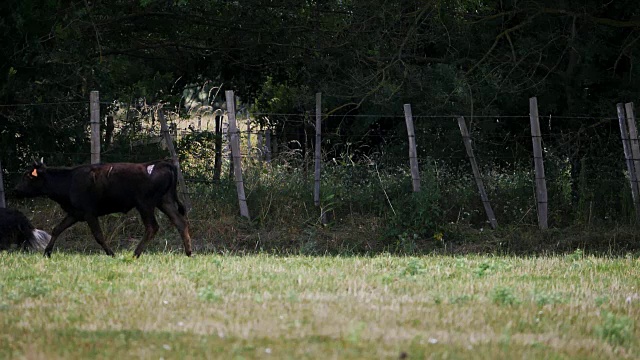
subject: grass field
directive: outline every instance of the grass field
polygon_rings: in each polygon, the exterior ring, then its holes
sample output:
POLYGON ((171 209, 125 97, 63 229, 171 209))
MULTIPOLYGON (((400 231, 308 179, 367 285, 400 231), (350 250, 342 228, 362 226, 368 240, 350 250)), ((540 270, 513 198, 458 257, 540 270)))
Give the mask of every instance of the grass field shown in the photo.
POLYGON ((104 255, 55 252, 51 260, 36 254, 0 253, 0 358, 51 359, 95 358, 99 359, 266 358, 280 359, 321 358, 437 358, 513 359, 518 358, 638 358, 640 354, 640 295, 640 261, 634 257, 606 258, 586 257, 580 252, 558 257, 446 257, 442 256, 402 257, 381 255, 373 257, 336 257, 200 255, 189 258, 173 253, 146 253, 139 259, 132 259, 130 253, 120 253, 115 259, 104 255))

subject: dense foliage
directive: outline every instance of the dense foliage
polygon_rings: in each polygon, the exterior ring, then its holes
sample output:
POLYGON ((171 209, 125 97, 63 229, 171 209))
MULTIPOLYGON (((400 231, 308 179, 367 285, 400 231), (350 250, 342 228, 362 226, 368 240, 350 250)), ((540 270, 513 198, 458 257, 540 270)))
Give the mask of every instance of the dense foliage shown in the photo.
MULTIPOLYGON (((527 130, 527 122, 472 121, 482 116, 528 115, 528 97, 538 96, 542 114, 559 118, 543 129, 554 134, 546 144, 553 174, 571 178, 569 191, 561 184, 551 191, 574 196, 581 191, 593 200, 616 192, 624 181, 619 165, 595 175, 614 179, 608 191, 600 192, 602 182, 579 181, 595 169, 610 165, 611 154, 621 154, 616 137, 615 103, 631 101, 640 93, 638 55, 640 32, 640 2, 629 0, 602 2, 591 0, 545 1, 446 0, 298 1, 287 0, 213 1, 191 0, 89 1, 63 1, 8 0, 1 3, 0 42, 0 156, 6 171, 15 172, 33 156, 45 154, 52 164, 69 164, 88 161, 87 119, 89 90, 100 90, 103 112, 117 111, 120 102, 150 105, 161 100, 183 114, 185 89, 221 87, 202 101, 219 107, 223 89, 233 89, 257 115, 260 122, 277 130, 280 145, 296 139, 300 144, 306 121, 276 114, 314 112, 316 91, 323 94, 326 153, 330 158, 363 160, 376 156, 381 167, 398 163, 393 154, 407 152, 401 104, 411 103, 415 115, 463 115, 472 120, 471 130, 484 154, 498 160, 491 164, 497 168, 528 166, 529 155, 517 155, 530 141, 526 136, 515 142, 482 142, 482 136, 509 137, 527 130), (588 114, 591 119, 576 121, 568 116, 588 114), (604 119, 604 127, 593 127, 592 119, 604 119)), ((454 152, 462 153, 458 129, 453 121, 420 121, 416 125, 421 159, 438 158, 454 152)), ((199 147, 197 137, 183 148, 199 147)), ((105 155, 110 160, 117 160, 117 152, 105 155)), ((580 203, 566 201, 567 209, 580 203)))
MULTIPOLYGON (((329 110, 346 113, 395 114, 402 103, 412 103, 418 114, 503 114, 526 113, 526 98, 537 94, 546 111, 558 115, 590 113, 612 115, 611 105, 638 94, 637 42, 640 28, 640 4, 633 0, 603 3, 598 1, 481 1, 477 0, 300 2, 288 0, 270 1, 164 1, 142 0, 138 2, 124 1, 4 1, 2 5, 0 72, 0 99, 4 105, 86 101, 89 90, 100 90, 105 101, 145 97, 149 100, 177 101, 185 85, 210 81, 222 82, 225 89, 235 89, 243 98, 255 98, 261 111, 309 110, 313 105, 313 93, 322 91, 329 110), (283 97, 273 102, 274 92, 283 97)), ((2 107, 2 132, 24 133, 58 121, 71 128, 85 116, 79 107, 70 105, 44 108, 2 107)), ((55 126, 63 134, 75 134, 72 129, 55 126)), ((372 124, 352 123, 359 130, 372 124)), ((67 140, 54 146, 65 148, 67 140)))

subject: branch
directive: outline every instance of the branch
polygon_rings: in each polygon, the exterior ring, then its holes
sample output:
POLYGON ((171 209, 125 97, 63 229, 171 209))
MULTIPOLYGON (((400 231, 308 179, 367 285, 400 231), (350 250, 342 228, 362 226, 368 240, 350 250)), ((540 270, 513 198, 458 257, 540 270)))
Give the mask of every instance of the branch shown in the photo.
POLYGON ((502 37, 508 36, 508 34, 517 30, 523 27, 528 24, 536 17, 541 13, 536 13, 531 16, 521 23, 517 25, 505 30, 497 35, 494 42, 490 48, 484 55, 472 68, 467 71, 465 75, 467 76, 480 66, 488 57, 495 48, 502 37))
POLYGON ((640 36, 637 36, 637 37, 628 43, 620 52, 620 53, 616 59, 616 60, 613 68, 614 74, 616 70, 619 62, 622 59, 623 55, 629 56, 627 52, 629 48, 631 48, 640 38, 640 36))
POLYGON ((100 35, 92 15, 88 0, 84 0, 85 7, 90 20, 94 31, 98 49, 100 62, 102 61, 102 47, 100 41, 100 35))

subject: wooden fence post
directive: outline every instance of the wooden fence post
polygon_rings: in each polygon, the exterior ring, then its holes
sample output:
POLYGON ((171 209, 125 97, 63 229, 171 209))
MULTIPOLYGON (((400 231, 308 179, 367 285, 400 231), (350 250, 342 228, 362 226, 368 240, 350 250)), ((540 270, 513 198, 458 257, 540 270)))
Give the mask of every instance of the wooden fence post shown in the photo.
POLYGON ((262 126, 261 124, 257 132, 257 160, 259 160, 260 164, 261 164, 264 158, 263 134, 262 126))
POLYGON ((321 165, 320 161, 321 155, 321 93, 316 93, 316 111, 315 134, 315 143, 314 166, 314 202, 315 206, 320 206, 320 177, 321 165))
POLYGON ((239 131, 236 126, 235 109, 234 99, 235 99, 233 90, 226 90, 225 92, 227 107, 229 125, 230 141, 231 150, 234 167, 234 174, 240 209, 240 215, 250 220, 246 199, 243 182, 241 162, 241 156, 239 140, 239 131))
POLYGON ((252 149, 251 136, 251 119, 250 114, 248 114, 247 119, 247 155, 250 159, 252 149))
POLYGON ((228 158, 229 164, 229 171, 227 175, 231 179, 233 176, 234 169, 233 168, 233 161, 231 151, 230 141, 229 126, 228 111, 227 107, 227 112, 226 123, 223 115, 221 118, 221 140, 224 145, 222 151, 221 158, 228 158))
POLYGON ((409 155, 411 172, 412 180, 413 192, 420 192, 420 177, 417 158, 417 151, 415 137, 411 106, 410 104, 404 104, 404 111, 406 124, 408 133, 409 147, 409 155))
POLYGON ((269 163, 271 162, 271 130, 266 128, 265 133, 265 152, 266 162, 269 163))
POLYGON ((91 139, 91 163, 96 164, 100 163, 100 140, 101 136, 100 131, 100 115, 99 92, 97 91, 91 91, 90 96, 90 117, 91 139))
MULTIPOLYGON (((640 145, 638 139, 638 134, 633 107, 633 103, 625 103, 626 117, 626 121, 628 129, 629 137, 629 143, 631 148, 632 160, 634 167, 636 180, 640 180, 640 145)), ((639 194, 640 192, 640 183, 638 186, 639 194)))
POLYGON ((321 171, 321 136, 322 114, 322 99, 321 94, 319 91, 316 95, 316 111, 315 134, 315 143, 314 166, 314 205, 321 208, 320 220, 323 225, 327 223, 326 213, 322 210, 320 199, 321 171))
POLYGON ((3 179, 3 174, 1 160, 0 161, 0 208, 4 208, 6 207, 5 194, 3 179))
POLYGON ((539 229, 548 229, 548 200, 542 149, 538 110, 537 99, 535 96, 530 99, 530 120, 533 149, 533 153, 535 169, 535 180, 537 204, 537 210, 539 229))
POLYGON ((302 153, 303 173, 303 178, 305 183, 309 177, 309 161, 308 163, 309 155, 309 142, 308 125, 311 124, 311 116, 308 111, 305 115, 302 126, 302 132, 303 134, 301 148, 302 153))
POLYGON ((471 164, 472 170, 484 208, 490 224, 493 229, 497 229, 497 222, 493 211, 489 201, 473 151, 471 138, 466 125, 464 117, 458 117, 458 123, 462 136, 468 158, 471 164))
POLYGON ((636 221, 640 224, 640 204, 638 180, 634 162, 634 157, 631 148, 629 132, 627 127, 627 123, 624 104, 618 102, 617 107, 617 112, 624 154, 628 172, 629 173, 631 192, 636 214, 636 221))
POLYGON ((271 135, 271 149, 270 147, 271 158, 276 158, 278 155, 278 148, 277 133, 272 131, 271 135))
MULTIPOLYGON (((227 114, 226 134, 227 144, 226 149, 227 147, 227 151, 229 163, 229 171, 228 175, 230 179, 235 177, 234 162, 233 153, 231 143, 232 135, 231 137, 229 112, 227 114)), ((235 102, 234 104, 234 111, 235 109, 235 102)), ((234 121, 235 119, 235 113, 234 115, 234 121)), ((228 109, 227 107, 227 111, 230 111, 228 109)))
POLYGON ((184 204, 186 208, 187 214, 191 208, 191 203, 188 194, 185 181, 183 175, 178 158, 168 126, 161 106, 157 111, 158 119, 160 123, 161 127, 161 131, 168 149, 172 158, 172 162, 177 169, 178 184, 180 188, 183 195, 184 204))
POLYGON ((105 136, 103 144, 105 149, 109 149, 112 144, 114 132, 115 130, 115 123, 114 116, 111 114, 106 116, 106 121, 105 136))
POLYGON ((222 161, 222 143, 223 143, 221 126, 222 118, 222 113, 214 116, 215 126, 215 147, 214 170, 214 175, 213 177, 214 181, 219 181, 221 177, 222 161))

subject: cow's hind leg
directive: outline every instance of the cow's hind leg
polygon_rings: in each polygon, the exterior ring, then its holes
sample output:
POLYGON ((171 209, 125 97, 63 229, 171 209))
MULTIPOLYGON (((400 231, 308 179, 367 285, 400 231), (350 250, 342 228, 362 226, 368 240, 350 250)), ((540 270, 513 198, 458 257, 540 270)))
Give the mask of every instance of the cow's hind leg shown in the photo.
POLYGON ((158 207, 164 214, 168 216, 171 221, 176 227, 180 234, 183 241, 184 248, 186 256, 191 256, 192 252, 191 240, 189 232, 189 225, 186 217, 181 214, 177 206, 172 202, 164 202, 158 207))
POLYGON ((138 209, 145 227, 145 232, 143 237, 134 251, 134 257, 138 258, 150 240, 154 237, 157 232, 159 228, 154 212, 155 208, 151 208, 151 210, 143 209, 138 209))
POLYGON ((51 237, 44 251, 44 256, 51 257, 52 250, 59 235, 65 230, 76 223, 78 221, 74 216, 68 215, 52 230, 51 237))
POLYGON ((95 239, 102 248, 103 248, 107 255, 111 256, 115 256, 114 252, 110 248, 106 243, 97 217, 86 216, 86 220, 90 228, 95 239))

